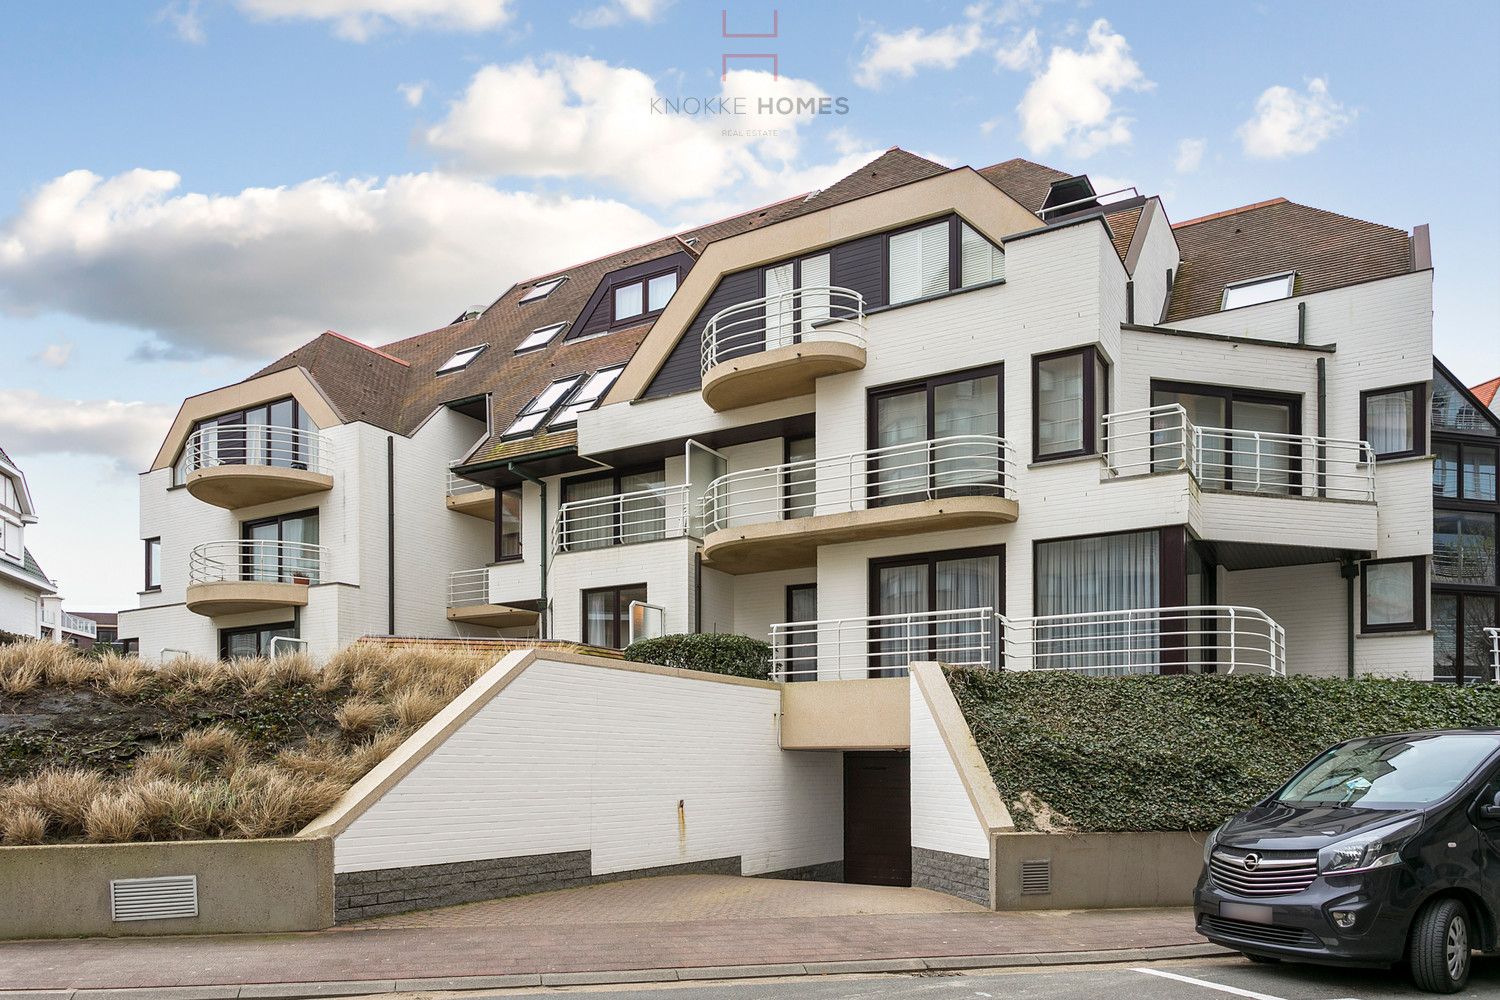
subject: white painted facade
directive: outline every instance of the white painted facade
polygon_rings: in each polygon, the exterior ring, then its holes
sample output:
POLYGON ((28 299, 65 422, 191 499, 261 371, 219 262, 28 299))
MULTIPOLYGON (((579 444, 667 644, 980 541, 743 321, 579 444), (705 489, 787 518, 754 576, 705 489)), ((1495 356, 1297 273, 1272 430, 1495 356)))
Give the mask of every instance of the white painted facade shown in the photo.
POLYGON ((959 771, 918 683, 909 684, 910 717, 911 847, 982 859, 990 858, 990 837, 972 802, 959 771))
MULTIPOLYGON (((27 562, 26 529, 38 522, 38 515, 24 475, 4 452, 0 450, 0 632, 27 637, 41 637, 43 633, 43 603, 50 599, 56 602, 59 617, 61 600, 55 596, 55 588, 27 562)), ((60 637, 56 628, 50 631, 50 637, 60 637)))

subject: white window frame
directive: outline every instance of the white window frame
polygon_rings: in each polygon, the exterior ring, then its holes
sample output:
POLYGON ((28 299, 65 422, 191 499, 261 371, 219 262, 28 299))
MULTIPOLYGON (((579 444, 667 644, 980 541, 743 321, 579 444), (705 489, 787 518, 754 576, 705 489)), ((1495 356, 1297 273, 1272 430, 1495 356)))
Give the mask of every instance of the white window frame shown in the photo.
POLYGON ((623 371, 624 365, 600 369, 589 376, 557 411, 548 424, 549 429, 575 424, 579 414, 595 409, 623 371))
POLYGON ((538 282, 519 299, 519 304, 525 304, 544 299, 559 287, 567 280, 567 275, 548 279, 538 282))
POLYGON ((574 389, 585 376, 581 373, 556 380, 534 398, 518 413, 516 418, 512 423, 501 435, 502 439, 521 437, 533 433, 574 389))
POLYGON ((549 344, 569 325, 564 321, 536 328, 522 340, 514 350, 515 354, 525 353, 543 348, 549 344))
POLYGON ((435 377, 454 373, 464 370, 490 346, 486 343, 463 348, 457 351, 446 361, 435 370, 435 377))
POLYGON ((1221 295, 1221 311, 1266 303, 1291 298, 1294 293, 1296 271, 1289 271, 1226 284, 1221 295), (1230 304, 1232 293, 1250 289, 1265 285, 1269 286, 1277 282, 1284 282, 1284 291, 1271 296, 1230 304))

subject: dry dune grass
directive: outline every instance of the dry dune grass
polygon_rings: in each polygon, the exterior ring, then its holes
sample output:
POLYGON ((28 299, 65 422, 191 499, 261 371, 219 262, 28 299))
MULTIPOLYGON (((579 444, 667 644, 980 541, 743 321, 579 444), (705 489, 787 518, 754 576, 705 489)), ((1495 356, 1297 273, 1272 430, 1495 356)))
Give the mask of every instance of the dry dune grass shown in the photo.
POLYGON ((353 645, 320 665, 302 655, 226 662, 178 659, 154 668, 133 658, 82 656, 62 644, 29 643, 0 647, 0 703, 30 694, 86 689, 132 704, 150 704, 178 714, 207 700, 236 707, 221 720, 193 715, 191 728, 133 758, 125 772, 111 776, 87 769, 39 764, 33 773, 0 786, 0 842, 11 845, 84 840, 95 842, 277 836, 292 833, 327 809, 353 784, 492 665, 493 658, 483 654, 353 645), (326 731, 304 731, 293 745, 271 745, 237 725, 246 710, 290 693, 314 704, 326 731))

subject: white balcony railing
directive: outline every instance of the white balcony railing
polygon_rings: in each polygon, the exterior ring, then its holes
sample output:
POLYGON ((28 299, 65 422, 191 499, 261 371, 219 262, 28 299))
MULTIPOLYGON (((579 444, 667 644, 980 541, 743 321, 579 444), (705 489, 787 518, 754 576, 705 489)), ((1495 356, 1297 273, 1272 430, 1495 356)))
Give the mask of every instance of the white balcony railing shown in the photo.
POLYGON ((1495 682, 1500 683, 1500 628, 1494 627, 1486 627, 1484 631, 1489 640, 1492 672, 1495 682))
POLYGON ((703 497, 704 531, 824 514, 840 513, 925 500, 967 496, 1016 497, 1011 448, 1006 439, 988 435, 959 435, 731 473, 711 481, 703 497))
POLYGON ((692 530, 688 485, 675 485, 568 502, 560 505, 553 532, 553 553, 573 552, 687 536, 692 530))
POLYGON ((63 611, 61 625, 63 630, 93 638, 97 638, 97 623, 89 619, 63 611))
POLYGON ((453 608, 492 604, 489 595, 490 589, 489 584, 490 574, 487 568, 452 571, 449 580, 447 607, 453 608))
POLYGON ((187 440, 184 452, 184 475, 202 469, 230 466, 249 466, 283 468, 332 475, 333 451, 330 441, 321 431, 263 424, 208 426, 194 431, 187 440))
POLYGON ((481 483, 459 476, 450 468, 447 474, 446 496, 453 497, 478 493, 492 488, 481 483))
POLYGON ((1187 469, 1203 489, 1265 495, 1314 497, 1346 500, 1375 501, 1375 458, 1366 441, 1193 425, 1180 403, 1160 406, 1108 414, 1103 418, 1107 447, 1107 467, 1113 476, 1130 476, 1187 469))
POLYGON ((1068 670, 1104 676, 1168 671, 1285 675, 1285 634, 1281 626, 1259 609, 1227 606, 1191 606, 1013 618, 999 616, 990 607, 774 624, 770 631, 773 679, 781 681, 828 680, 903 675, 912 661, 937 660, 948 665, 1016 671, 1068 670))
POLYGON ((713 366, 729 360, 803 342, 838 342, 864 348, 866 323, 864 301, 860 292, 838 286, 814 286, 796 289, 733 305, 715 314, 706 324, 701 340, 702 372, 706 374, 713 366))
POLYGON ((1185 606, 1052 615, 1027 618, 1002 618, 1004 665, 1006 670, 1065 670, 1104 675, 1160 672, 1164 669, 1192 672, 1246 673, 1259 672, 1285 676, 1285 634, 1283 628, 1259 609, 1233 606, 1185 606))
POLYGON ((307 543, 253 539, 216 541, 200 544, 191 550, 189 564, 189 580, 191 584, 234 582, 317 584, 323 580, 328 560, 326 547, 307 543))

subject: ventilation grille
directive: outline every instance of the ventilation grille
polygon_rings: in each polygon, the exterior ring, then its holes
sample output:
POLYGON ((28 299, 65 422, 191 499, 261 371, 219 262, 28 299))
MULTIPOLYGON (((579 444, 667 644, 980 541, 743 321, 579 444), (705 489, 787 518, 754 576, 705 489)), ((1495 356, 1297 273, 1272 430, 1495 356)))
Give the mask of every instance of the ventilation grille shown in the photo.
POLYGON ((1041 860, 1023 860, 1020 865, 1021 895, 1030 895, 1049 894, 1051 890, 1051 864, 1049 859, 1041 860))
POLYGON ((111 918, 116 922, 191 917, 198 916, 197 879, 195 875, 110 880, 111 918))

